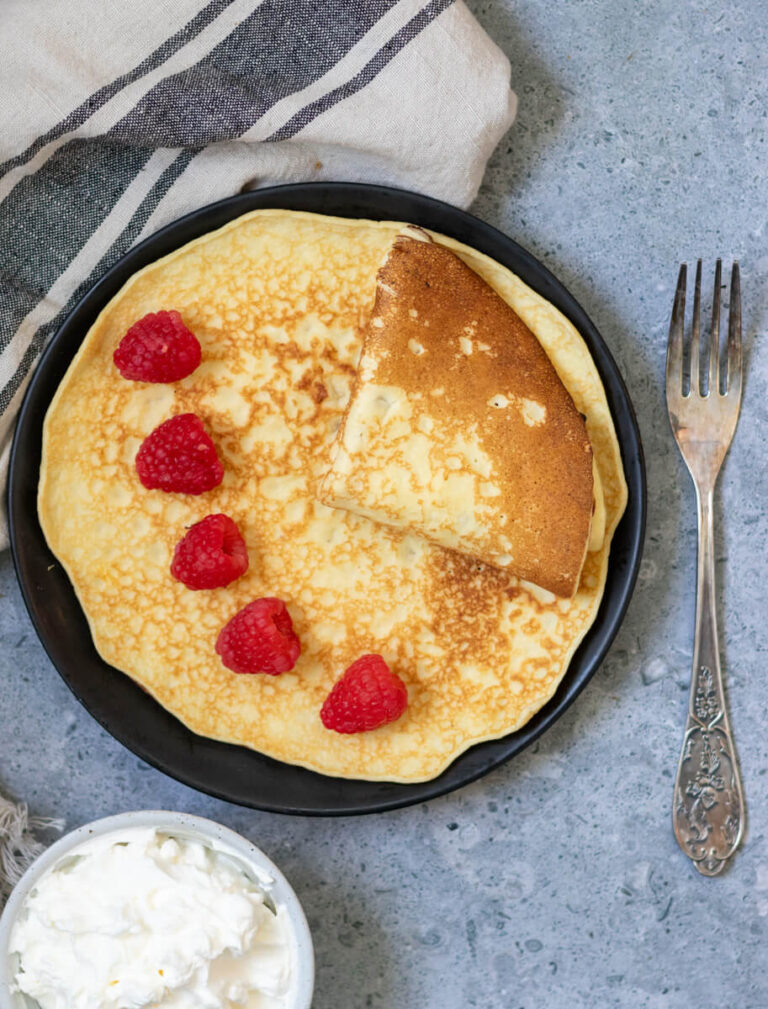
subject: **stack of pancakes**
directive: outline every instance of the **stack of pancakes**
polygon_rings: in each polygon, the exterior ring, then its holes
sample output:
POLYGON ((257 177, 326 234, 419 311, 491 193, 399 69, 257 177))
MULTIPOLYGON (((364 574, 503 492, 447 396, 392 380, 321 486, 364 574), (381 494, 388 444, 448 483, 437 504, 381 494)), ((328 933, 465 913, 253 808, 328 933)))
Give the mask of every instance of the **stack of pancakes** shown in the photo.
POLYGON ((600 378, 580 336, 564 317, 504 267, 451 239, 403 231, 403 225, 270 210, 253 212, 134 275, 94 323, 55 397, 46 420, 39 497, 40 520, 49 542, 72 580, 102 657, 131 676, 194 731, 328 774, 409 782, 433 777, 469 745, 519 729, 552 695, 598 609, 605 581, 610 540, 627 501, 619 450, 600 378), (142 440, 163 420, 186 411, 201 416, 226 467, 222 485, 198 498, 145 490, 136 477, 133 459, 142 440), (236 675, 223 667, 213 648, 218 630, 239 608, 260 595, 285 599, 303 647, 296 669, 277 677, 236 675), (377 651, 409 686, 409 708, 398 721, 372 732, 345 737, 324 729, 318 712, 333 683, 352 660, 377 651), (145 313, 175 308, 203 345, 203 364, 181 383, 153 386, 124 381, 112 364, 112 353, 128 327, 145 313), (252 565, 239 581, 211 592, 191 592, 168 574, 172 551, 188 526, 214 512, 230 514, 244 534, 252 565))

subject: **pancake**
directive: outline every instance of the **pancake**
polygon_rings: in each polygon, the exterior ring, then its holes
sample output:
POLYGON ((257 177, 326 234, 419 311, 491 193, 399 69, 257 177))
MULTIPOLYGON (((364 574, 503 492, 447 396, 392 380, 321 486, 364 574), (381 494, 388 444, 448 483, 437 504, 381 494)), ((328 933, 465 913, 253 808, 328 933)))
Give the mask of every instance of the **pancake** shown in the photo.
POLYGON ((330 506, 345 508, 485 561, 564 597, 574 595, 588 547, 594 499, 592 454, 585 423, 538 340, 509 305, 457 255, 416 229, 407 229, 396 240, 378 274, 373 314, 365 333, 360 368, 331 456, 333 465, 320 487, 321 500, 330 506))
POLYGON ((434 236, 490 284, 537 336, 586 422, 606 502, 603 547, 588 555, 574 598, 565 600, 487 565, 317 500, 318 487, 356 375, 363 333, 374 301, 377 270, 403 224, 342 219, 265 209, 247 215, 138 272, 99 315, 62 381, 46 416, 39 491, 39 517, 48 542, 70 577, 102 658, 134 679, 194 732, 334 776, 410 782, 434 778, 469 745, 517 730, 551 697, 597 611, 605 582, 611 536, 626 504, 626 491, 616 437, 600 379, 582 339, 564 317, 501 265, 446 237, 434 236), (137 479, 133 462, 141 441, 163 420, 184 412, 198 413, 216 444, 226 470, 220 486, 197 497, 146 490, 137 479), (304 650, 294 670, 279 676, 234 674, 222 665, 213 647, 220 627, 241 607, 261 595, 285 599, 304 650), (323 728, 318 712, 331 686, 350 663, 365 652, 379 652, 408 685, 409 707, 399 720, 372 732, 343 736, 323 728), (115 346, 134 320, 159 309, 177 309, 202 344, 203 362, 191 376, 172 385, 146 385, 123 380, 111 362, 115 346), (228 587, 208 592, 191 592, 168 574, 172 553, 186 527, 217 511, 237 521, 250 551, 250 570, 228 587))

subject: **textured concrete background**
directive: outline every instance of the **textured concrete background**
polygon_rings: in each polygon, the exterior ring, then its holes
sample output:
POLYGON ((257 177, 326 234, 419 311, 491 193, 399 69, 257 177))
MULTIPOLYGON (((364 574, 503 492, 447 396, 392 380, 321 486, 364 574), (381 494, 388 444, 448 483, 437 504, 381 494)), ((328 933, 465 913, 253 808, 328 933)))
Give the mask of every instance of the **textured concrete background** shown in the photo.
POLYGON ((473 11, 511 59, 520 108, 518 121, 493 158, 475 212, 512 235, 555 272, 589 312, 620 363, 639 414, 648 462, 650 506, 647 546, 638 589, 619 638, 586 693, 536 747, 479 783, 425 806, 357 820, 303 820, 250 812, 197 794, 144 765, 104 733, 71 696, 43 654, 27 619, 7 556, 0 560, 0 725, 0 786, 28 800, 36 813, 65 815, 69 826, 127 808, 162 807, 191 811, 221 820, 255 840, 283 867, 309 913, 318 959, 316 1009, 460 1009, 471 1006, 505 1009, 691 1009, 768 1007, 768 804, 766 800, 768 676, 765 606, 768 480, 764 444, 768 410, 768 350, 762 338, 768 306, 766 135, 768 28, 763 0, 704 5, 674 0, 559 0, 555 5, 528 0, 470 0, 473 11), (745 848, 725 878, 702 879, 678 850, 670 829, 671 776, 678 756, 690 659, 695 539, 692 491, 667 428, 662 384, 665 337, 678 263, 701 255, 710 278, 716 256, 740 259, 749 349, 744 413, 721 483, 718 549, 725 662, 750 814, 745 848))

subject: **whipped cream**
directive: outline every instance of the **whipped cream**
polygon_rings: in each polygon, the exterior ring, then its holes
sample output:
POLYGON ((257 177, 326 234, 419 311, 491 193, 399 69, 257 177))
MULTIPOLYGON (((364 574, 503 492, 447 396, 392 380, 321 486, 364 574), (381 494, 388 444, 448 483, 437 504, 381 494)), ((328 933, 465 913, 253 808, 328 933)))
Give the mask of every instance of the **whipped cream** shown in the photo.
POLYGON ((288 1009, 293 956, 286 911, 267 907, 265 890, 247 875, 242 863, 225 849, 150 829, 134 829, 97 838, 76 849, 41 878, 25 903, 11 935, 10 949, 21 957, 15 980, 18 989, 35 999, 43 1009, 235 1009, 288 1009))

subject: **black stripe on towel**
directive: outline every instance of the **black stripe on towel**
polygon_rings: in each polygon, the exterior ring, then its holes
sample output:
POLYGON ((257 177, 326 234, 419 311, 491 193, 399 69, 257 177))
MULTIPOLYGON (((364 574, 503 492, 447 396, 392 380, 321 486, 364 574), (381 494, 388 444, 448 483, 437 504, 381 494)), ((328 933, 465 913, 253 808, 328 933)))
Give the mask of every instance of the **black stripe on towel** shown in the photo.
POLYGON ((127 142, 146 142, 148 137, 158 146, 195 147, 238 138, 278 101, 310 85, 339 62, 398 0, 370 0, 362 5, 343 0, 266 0, 196 65, 158 82, 110 132, 127 142))
POLYGON ((125 147, 100 139, 78 139, 69 141, 52 155, 36 174, 23 177, 0 206, 0 350, 8 345, 22 320, 47 293, 55 281, 110 212, 127 187, 154 153, 149 148, 125 147))

